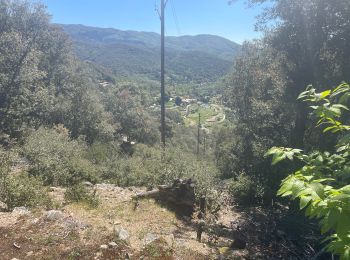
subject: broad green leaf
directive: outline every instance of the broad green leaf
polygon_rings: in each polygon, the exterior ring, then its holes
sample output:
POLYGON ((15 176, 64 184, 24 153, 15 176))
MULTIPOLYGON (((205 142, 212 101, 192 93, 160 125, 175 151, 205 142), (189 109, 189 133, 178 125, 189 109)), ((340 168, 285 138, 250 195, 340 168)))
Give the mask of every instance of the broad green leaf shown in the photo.
POLYGON ((336 179, 330 178, 322 178, 324 179, 318 179, 313 181, 315 182, 322 183, 328 181, 333 181, 336 179))
POLYGON ((309 185, 312 190, 321 198, 325 197, 324 196, 324 187, 321 183, 317 182, 314 182, 309 185))
MULTIPOLYGON (((337 150, 333 155, 329 152, 314 152, 307 155, 290 148, 276 147, 271 151, 269 155, 273 155, 273 165, 286 158, 291 160, 295 157, 305 164, 301 168, 291 175, 284 179, 281 187, 277 194, 284 197, 289 196, 293 199, 300 198, 300 209, 306 208, 305 213, 308 217, 319 219, 321 226, 321 231, 333 233, 328 237, 326 249, 344 259, 350 260, 350 165, 350 133, 341 138, 337 145, 332 150, 337 150)), ((318 118, 317 126, 325 125, 323 132, 337 133, 338 132, 345 133, 350 130, 350 125, 346 125, 341 122, 344 111, 350 111, 346 105, 350 99, 350 86, 344 82, 333 91, 327 90, 317 94, 315 88, 308 86, 306 90, 299 95, 298 99, 315 103, 312 107, 314 113, 318 118)))
POLYGON ((272 165, 274 165, 283 160, 286 158, 286 155, 282 153, 283 154, 274 154, 272 160, 272 165))
POLYGON ((320 93, 320 99, 323 99, 327 97, 331 94, 331 90, 327 90, 320 93))
POLYGON ((284 194, 286 192, 291 190, 293 185, 293 182, 291 181, 285 181, 278 191, 278 193, 276 194, 280 195, 284 194))
POLYGON ((308 205, 312 198, 310 197, 312 196, 301 196, 300 199, 300 209, 303 209, 304 208, 308 205))
POLYGON ((323 133, 325 133, 329 131, 334 131, 332 130, 338 129, 338 126, 330 126, 326 128, 323 130, 323 133))
POLYGON ((350 258, 350 244, 345 250, 342 256, 341 255, 341 260, 349 260, 350 258))
POLYGON ((340 214, 338 218, 336 230, 337 234, 340 238, 345 239, 350 233, 350 215, 348 211, 344 211, 344 209, 340 214))
POLYGON ((298 181, 298 180, 294 182, 291 190, 293 199, 295 199, 301 191, 305 189, 305 185, 304 182, 300 181, 298 181))

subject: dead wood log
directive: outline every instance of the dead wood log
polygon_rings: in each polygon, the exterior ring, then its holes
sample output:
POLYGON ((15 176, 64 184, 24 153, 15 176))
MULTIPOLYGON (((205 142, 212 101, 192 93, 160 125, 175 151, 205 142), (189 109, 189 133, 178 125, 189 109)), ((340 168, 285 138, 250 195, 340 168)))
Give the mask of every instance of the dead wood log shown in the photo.
POLYGON ((160 191, 158 190, 160 189, 154 189, 154 190, 138 193, 132 198, 134 199, 138 199, 142 198, 151 197, 158 196, 160 191))
POLYGON ((173 204, 181 206, 193 208, 195 203, 195 197, 194 188, 195 186, 191 179, 185 180, 178 179, 174 181, 172 185, 159 185, 156 189, 149 191, 138 193, 132 199, 137 201, 143 198, 153 198, 158 200, 167 204, 173 204))

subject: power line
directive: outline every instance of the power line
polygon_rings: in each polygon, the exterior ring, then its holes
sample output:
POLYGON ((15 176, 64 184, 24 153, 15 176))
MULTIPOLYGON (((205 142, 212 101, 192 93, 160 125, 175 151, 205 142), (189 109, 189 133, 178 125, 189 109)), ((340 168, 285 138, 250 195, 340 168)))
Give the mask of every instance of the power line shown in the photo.
POLYGON ((160 11, 155 1, 155 9, 159 16, 161 21, 161 90, 160 88, 161 96, 161 141, 163 149, 164 152, 165 150, 166 145, 165 134, 166 129, 165 116, 165 9, 168 2, 168 0, 160 0, 161 5, 160 6, 160 11))
POLYGON ((165 139, 165 132, 166 128, 165 117, 165 34, 165 8, 166 4, 165 0, 161 0, 161 52, 161 140, 163 148, 163 151, 165 151, 166 142, 165 139))
POLYGON ((178 35, 181 35, 181 32, 179 24, 178 19, 174 5, 172 0, 170 0, 170 4, 171 6, 172 12, 176 27, 178 35))
MULTIPOLYGON (((162 18, 161 15, 161 11, 160 11, 158 6, 156 0, 155 0, 154 5, 155 6, 154 9, 157 13, 161 21, 162 18)), ((168 0, 165 0, 164 5, 164 9, 165 9, 168 2, 168 0)))
POLYGON ((156 0, 155 0, 154 5, 154 9, 157 13, 161 21, 161 14, 158 6, 156 0))
MULTIPOLYGON (((161 13, 161 11, 160 11, 158 6, 157 5, 155 0, 155 9, 154 9, 157 13, 158 15, 160 20, 162 20, 161 13)), ((164 28, 165 32, 165 36, 168 36, 168 34, 166 30, 166 28, 164 28)))

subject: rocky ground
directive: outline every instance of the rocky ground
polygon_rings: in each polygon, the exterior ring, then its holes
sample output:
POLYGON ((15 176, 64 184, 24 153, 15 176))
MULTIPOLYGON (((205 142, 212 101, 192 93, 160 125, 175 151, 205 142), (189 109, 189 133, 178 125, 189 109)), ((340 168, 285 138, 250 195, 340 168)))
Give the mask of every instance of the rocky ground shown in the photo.
POLYGON ((100 205, 96 208, 90 208, 86 205, 79 203, 67 204, 64 199, 64 188, 51 188, 51 194, 57 205, 57 210, 29 210, 25 208, 17 208, 11 213, 0 212, 0 259, 152 259, 278 259, 302 259, 304 255, 298 255, 298 250, 284 232, 276 228, 267 212, 258 208, 242 210, 238 210, 225 204, 226 199, 223 195, 223 203, 220 211, 208 217, 208 225, 202 237, 202 241, 198 242, 196 238, 197 226, 196 218, 182 216, 167 207, 161 205, 152 199, 142 199, 136 207, 132 199, 134 195, 145 190, 141 188, 122 188, 107 184, 98 184, 90 188, 95 189, 100 199, 100 205))

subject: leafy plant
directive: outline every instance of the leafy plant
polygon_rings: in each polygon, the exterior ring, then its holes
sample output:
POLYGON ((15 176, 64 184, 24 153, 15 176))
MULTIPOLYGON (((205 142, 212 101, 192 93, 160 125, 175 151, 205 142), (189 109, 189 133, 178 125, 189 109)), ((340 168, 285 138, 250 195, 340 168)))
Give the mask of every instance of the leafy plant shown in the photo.
POLYGON ((254 177, 250 176, 243 172, 239 175, 238 175, 237 179, 232 181, 230 184, 229 189, 230 193, 232 196, 240 205, 247 206, 258 203, 260 201, 262 201, 263 193, 263 186, 259 184, 254 177))
POLYGON ((322 233, 328 235, 325 242, 328 242, 326 249, 332 253, 340 255, 342 259, 350 259, 350 158, 350 126, 343 124, 344 112, 349 110, 346 105, 350 96, 350 86, 344 83, 333 90, 329 90, 319 93, 311 86, 299 95, 299 99, 316 103, 312 108, 314 113, 318 119, 317 126, 325 127, 323 132, 330 132, 334 134, 339 134, 340 138, 335 148, 335 152, 321 151, 316 151, 309 153, 305 153, 301 150, 281 147, 273 147, 266 154, 267 157, 273 155, 272 164, 275 164, 285 159, 291 160, 295 159, 303 163, 302 167, 284 179, 277 195, 284 197, 289 197, 293 200, 298 198, 300 202, 300 209, 306 209, 305 212, 308 217, 318 219, 320 223, 322 233))
POLYGON ((50 207, 53 205, 51 199, 48 194, 47 189, 43 185, 41 181, 37 178, 28 176, 27 172, 21 172, 17 173, 11 172, 11 168, 17 155, 14 150, 6 150, 0 147, 0 200, 6 204, 6 209, 10 211, 17 207, 25 206, 26 207, 34 207, 39 206, 50 207))
POLYGON ((91 207, 96 208, 99 204, 100 202, 98 196, 96 195, 96 191, 91 191, 87 189, 82 183, 75 185, 68 188, 67 189, 64 195, 66 200, 70 202, 82 202, 86 203, 91 207))
POLYGON ((89 160, 85 159, 86 155, 86 146, 84 142, 80 140, 73 140, 68 136, 68 132, 57 127, 54 129, 50 129, 40 128, 29 135, 23 147, 23 152, 31 164, 29 169, 29 173, 42 179, 46 185, 62 185, 67 186, 76 184, 84 180, 96 182, 97 178, 97 172, 94 165, 89 160))

